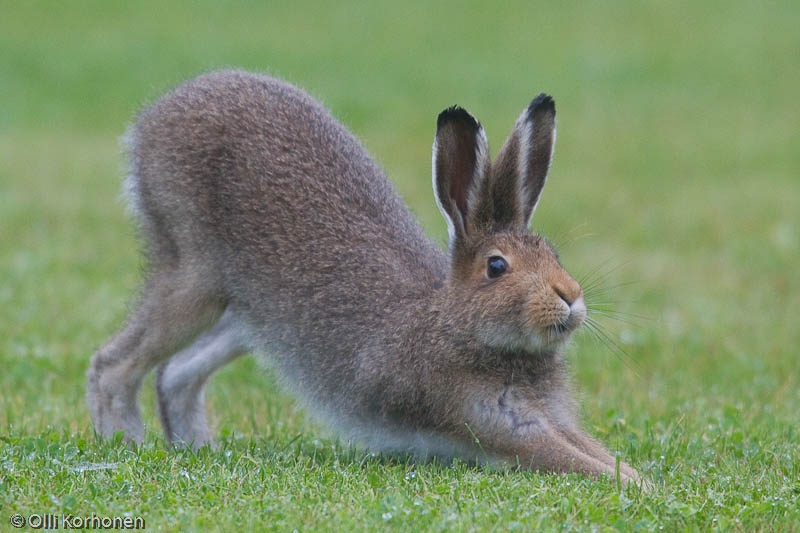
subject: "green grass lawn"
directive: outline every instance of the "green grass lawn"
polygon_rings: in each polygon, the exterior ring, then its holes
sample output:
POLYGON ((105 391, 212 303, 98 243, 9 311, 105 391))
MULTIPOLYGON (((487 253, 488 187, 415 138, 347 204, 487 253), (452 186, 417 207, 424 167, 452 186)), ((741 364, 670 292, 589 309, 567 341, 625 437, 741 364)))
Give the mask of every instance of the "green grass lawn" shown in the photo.
POLYGON ((800 159, 800 4, 795 2, 549 3, 534 7, 528 2, 308 4, 133 2, 0 2, 0 490, 0 530, 9 529, 12 514, 142 516, 148 529, 233 530, 237 525, 282 530, 657 530, 800 530, 800 159), (224 368, 209 388, 209 407, 220 445, 217 451, 169 451, 160 435, 149 381, 143 398, 149 435, 141 449, 95 439, 84 399, 85 373, 91 353, 120 326, 141 277, 136 238, 119 193, 124 168, 118 140, 137 109, 183 79, 220 66, 238 66, 277 74, 307 88, 361 137, 394 181, 432 237, 443 243, 446 231, 430 190, 430 150, 437 112, 457 102, 480 118, 496 151, 524 106, 541 90, 553 94, 558 104, 559 133, 554 165, 533 228, 555 240, 567 268, 578 278, 600 282, 593 298, 611 311, 599 317, 611 347, 585 332, 578 335, 568 354, 587 429, 653 481, 653 491, 619 490, 612 481, 438 464, 417 464, 366 455, 309 421, 252 358, 224 368))

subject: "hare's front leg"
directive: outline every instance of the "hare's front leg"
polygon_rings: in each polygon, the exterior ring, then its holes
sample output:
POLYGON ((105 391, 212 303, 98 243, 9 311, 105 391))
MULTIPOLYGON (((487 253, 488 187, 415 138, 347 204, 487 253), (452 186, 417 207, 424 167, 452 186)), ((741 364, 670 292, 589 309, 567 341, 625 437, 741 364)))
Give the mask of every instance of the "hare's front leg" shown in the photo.
MULTIPOLYGON (((545 424, 545 432, 541 435, 533 435, 527 446, 532 456, 532 464, 542 470, 550 470, 563 473, 574 472, 595 476, 606 475, 614 479, 616 475, 617 467, 616 458, 592 438, 577 428, 559 429, 552 424, 545 424)), ((620 480, 624 486, 630 483, 640 484, 641 479, 638 473, 625 462, 620 461, 619 468, 620 480)))
MULTIPOLYGON (((537 397, 528 391, 509 386, 491 387, 484 383, 480 400, 465 403, 472 406, 471 412, 465 413, 471 435, 477 438, 484 451, 490 456, 527 468, 544 472, 561 473, 578 473, 594 476, 607 475, 613 479, 616 474, 616 459, 598 443, 577 427, 573 420, 565 398, 557 394, 545 398, 537 397)), ((639 474, 626 463, 620 463, 620 474, 622 483, 638 482, 639 474)))
POLYGON ((191 345, 171 358, 157 369, 156 386, 160 419, 167 438, 176 445, 191 445, 194 449, 214 443, 206 417, 205 400, 205 389, 208 380, 213 373, 229 362, 244 354, 247 350, 236 324, 236 320, 231 311, 226 311, 218 323, 210 330, 199 338, 191 345))
MULTIPOLYGON (((561 434, 574 446, 582 452, 599 460, 612 470, 615 476, 617 463, 617 458, 592 437, 575 427, 561 429, 561 434)), ((620 461, 619 466, 621 476, 624 480, 627 477, 639 484, 641 480, 639 473, 624 461, 620 461)))

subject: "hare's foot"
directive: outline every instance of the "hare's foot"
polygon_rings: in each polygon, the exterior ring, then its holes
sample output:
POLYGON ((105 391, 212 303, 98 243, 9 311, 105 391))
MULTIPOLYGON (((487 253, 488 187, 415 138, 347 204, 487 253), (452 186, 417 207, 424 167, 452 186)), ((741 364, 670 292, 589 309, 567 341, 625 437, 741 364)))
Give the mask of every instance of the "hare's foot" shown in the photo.
POLYGON ((87 388, 87 400, 91 416, 97 433, 106 438, 110 438, 117 431, 123 431, 126 440, 139 443, 143 440, 144 430, 137 402, 138 393, 141 383, 141 379, 131 379, 123 365, 118 364, 114 365, 108 364, 108 354, 110 350, 103 348, 96 353, 92 361, 88 375, 87 388))
POLYGON ((217 320, 222 312, 220 302, 204 290, 196 278, 184 272, 171 271, 153 273, 138 306, 129 318, 126 326, 93 356, 88 373, 87 402, 98 434, 107 438, 122 430, 127 441, 140 443, 145 434, 137 402, 138 393, 145 375, 158 363, 196 337, 198 333, 217 320))
POLYGON ((246 353, 246 346, 241 342, 233 315, 228 310, 216 325, 192 344, 171 358, 157 369, 157 379, 156 384, 160 419, 166 436, 172 443, 180 446, 191 445, 194 449, 213 444, 213 438, 206 418, 205 399, 205 390, 208 379, 217 370, 234 359, 246 353))
MULTIPOLYGON (((609 468, 611 476, 616 476, 617 466, 617 457, 613 455, 597 441, 585 433, 576 429, 571 430, 562 430, 561 433, 568 442, 582 452, 601 461, 605 466, 609 468)), ((638 485, 642 485, 642 478, 638 472, 625 462, 620 460, 619 465, 620 478, 623 484, 633 482, 638 485)))

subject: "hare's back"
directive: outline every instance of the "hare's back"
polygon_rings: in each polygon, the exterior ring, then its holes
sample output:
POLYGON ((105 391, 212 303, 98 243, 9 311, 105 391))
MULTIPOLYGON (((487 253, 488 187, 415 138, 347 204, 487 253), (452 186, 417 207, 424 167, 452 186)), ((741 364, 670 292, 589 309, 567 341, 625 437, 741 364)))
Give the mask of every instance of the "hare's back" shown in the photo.
POLYGON ((443 277, 445 261, 439 249, 430 243, 384 174, 355 137, 321 105, 303 91, 283 81, 240 71, 223 71, 207 74, 183 84, 145 110, 131 133, 132 188, 147 233, 172 233, 166 238, 153 239, 191 248, 186 254, 210 254, 228 280, 247 276, 252 282, 293 297, 301 293, 322 295, 321 288, 373 297, 376 290, 386 298, 394 291, 424 291, 443 277), (253 274, 255 264, 263 276, 253 274))

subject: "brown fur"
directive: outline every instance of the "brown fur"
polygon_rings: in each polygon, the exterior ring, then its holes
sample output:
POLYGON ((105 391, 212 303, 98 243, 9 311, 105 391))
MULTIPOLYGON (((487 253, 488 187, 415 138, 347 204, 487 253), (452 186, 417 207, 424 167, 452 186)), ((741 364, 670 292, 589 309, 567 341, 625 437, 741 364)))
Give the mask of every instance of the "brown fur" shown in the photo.
MULTIPOLYGON (((141 299, 122 330, 93 356, 86 395, 98 433, 107 436, 120 429, 134 442, 144 437, 136 397, 145 373, 160 364, 157 382, 161 420, 169 439, 198 446, 212 442, 202 403, 206 380, 219 366, 252 349, 267 357, 280 377, 312 411, 343 433, 377 450, 505 461, 544 471, 613 474, 616 460, 579 428, 560 350, 586 315, 580 288, 561 266, 551 246, 526 230, 548 171, 555 128, 553 101, 541 95, 524 111, 493 166, 481 125, 459 107, 440 114, 434 148, 435 193, 452 231, 449 256, 428 240, 386 177, 355 138, 310 96, 283 81, 239 71, 220 71, 186 82, 143 111, 130 133, 131 175, 128 188, 147 248, 149 268, 141 299), (487 259, 496 255, 507 260, 507 272, 493 279, 487 275, 487 259)), ((623 462, 620 473, 624 481, 636 479, 637 473, 623 462)))

